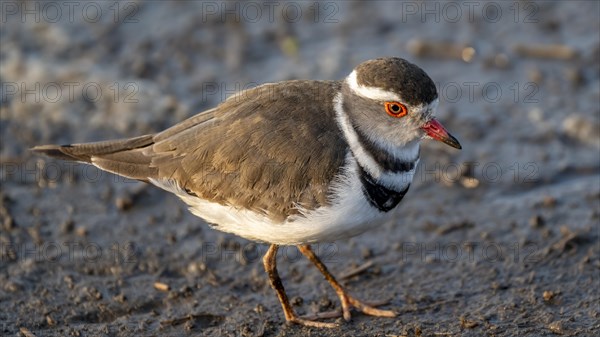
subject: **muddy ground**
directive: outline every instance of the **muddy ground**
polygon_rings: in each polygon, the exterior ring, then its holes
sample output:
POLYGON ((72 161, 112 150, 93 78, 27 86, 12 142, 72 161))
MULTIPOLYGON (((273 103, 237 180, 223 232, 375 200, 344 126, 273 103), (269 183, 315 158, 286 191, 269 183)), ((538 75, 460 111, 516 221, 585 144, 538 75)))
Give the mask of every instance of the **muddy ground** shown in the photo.
MULTIPOLYGON (((597 1, 428 3, 414 2, 245 2, 97 2, 2 2, 0 39, 1 115, 0 179, 0 336, 367 336, 596 336, 600 334, 600 156, 600 13, 597 1), (180 201, 163 191, 86 167, 35 156, 26 149, 38 144, 83 142, 155 132, 217 103, 235 91, 261 83, 297 78, 340 79, 362 60, 387 55, 402 56, 422 66, 437 83, 441 98, 438 118, 462 141, 463 151, 425 141, 420 166, 408 196, 384 224, 354 239, 316 246, 320 256, 358 298, 389 301, 386 307, 400 312, 396 319, 373 318, 358 314, 335 330, 319 330, 285 324, 278 302, 267 281, 260 258, 266 247, 212 229, 188 212, 180 201)), ((291 247, 279 254, 279 270, 298 313, 311 313, 339 308, 339 301, 318 272, 291 247)))

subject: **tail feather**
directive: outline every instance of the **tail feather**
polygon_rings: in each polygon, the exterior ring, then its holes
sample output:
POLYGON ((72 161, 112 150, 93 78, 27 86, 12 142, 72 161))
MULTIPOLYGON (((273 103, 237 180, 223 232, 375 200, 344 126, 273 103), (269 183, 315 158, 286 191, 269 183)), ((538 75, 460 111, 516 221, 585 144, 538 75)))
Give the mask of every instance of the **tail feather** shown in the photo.
POLYGON ((32 151, 44 154, 48 156, 64 160, 75 161, 92 164, 104 170, 130 178, 147 181, 150 178, 156 175, 156 169, 150 166, 152 156, 145 149, 154 143, 153 139, 154 135, 146 135, 133 138, 98 142, 78 144, 62 145, 45 145, 37 146, 31 149, 32 151))

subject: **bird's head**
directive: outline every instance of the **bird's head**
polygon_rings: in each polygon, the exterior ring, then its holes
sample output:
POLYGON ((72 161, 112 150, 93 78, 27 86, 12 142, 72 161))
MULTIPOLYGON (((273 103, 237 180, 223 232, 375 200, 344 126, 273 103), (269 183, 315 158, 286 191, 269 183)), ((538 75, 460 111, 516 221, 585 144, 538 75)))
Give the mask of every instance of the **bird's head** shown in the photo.
POLYGON ((354 127, 359 129, 374 141, 379 138, 378 142, 387 147, 402 147, 417 143, 422 139, 428 138, 443 142, 457 149, 461 149, 460 143, 434 118, 438 103, 438 94, 433 81, 421 68, 401 58, 380 58, 360 63, 344 81, 342 91, 342 106, 354 127))

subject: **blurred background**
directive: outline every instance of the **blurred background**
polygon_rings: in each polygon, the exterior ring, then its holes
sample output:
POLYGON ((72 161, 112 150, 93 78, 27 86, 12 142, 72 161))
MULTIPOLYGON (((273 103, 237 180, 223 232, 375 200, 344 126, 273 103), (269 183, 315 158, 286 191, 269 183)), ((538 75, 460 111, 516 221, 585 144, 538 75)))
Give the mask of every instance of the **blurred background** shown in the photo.
MULTIPOLYGON (((542 334, 593 335, 600 331, 599 261, 600 175, 600 7, 598 1, 478 1, 464 2, 406 1, 304 1, 298 2, 238 1, 2 1, 0 9, 0 306, 1 335, 60 336, 76 332, 85 335, 295 335, 538 335, 542 334), (360 61, 383 56, 399 56, 419 65, 435 80, 440 96, 439 119, 464 145, 461 152, 425 141, 421 163, 410 192, 388 223, 364 235, 321 248, 331 267, 360 298, 391 298, 390 306, 401 313, 395 320, 385 320, 356 315, 354 322, 334 331, 317 331, 285 325, 278 303, 263 274, 259 256, 266 247, 208 229, 201 220, 190 215, 180 201, 158 190, 80 165, 36 157, 26 149, 39 144, 84 142, 154 133, 218 103, 238 91, 264 83, 293 79, 343 79, 360 61)), ((297 310, 304 313, 335 308, 340 304, 316 271, 290 250, 280 268, 297 310)))

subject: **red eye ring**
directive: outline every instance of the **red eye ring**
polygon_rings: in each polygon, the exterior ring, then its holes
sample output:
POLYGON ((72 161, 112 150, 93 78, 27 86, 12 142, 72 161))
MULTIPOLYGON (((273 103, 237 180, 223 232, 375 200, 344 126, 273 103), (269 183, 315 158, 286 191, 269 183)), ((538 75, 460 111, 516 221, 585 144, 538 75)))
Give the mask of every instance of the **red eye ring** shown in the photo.
POLYGON ((387 113, 391 116, 397 118, 403 117, 407 115, 408 111, 408 110, 405 105, 402 104, 398 102, 392 102, 385 102, 385 108, 387 113))

